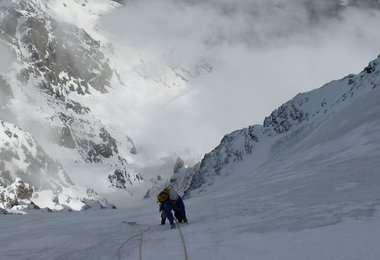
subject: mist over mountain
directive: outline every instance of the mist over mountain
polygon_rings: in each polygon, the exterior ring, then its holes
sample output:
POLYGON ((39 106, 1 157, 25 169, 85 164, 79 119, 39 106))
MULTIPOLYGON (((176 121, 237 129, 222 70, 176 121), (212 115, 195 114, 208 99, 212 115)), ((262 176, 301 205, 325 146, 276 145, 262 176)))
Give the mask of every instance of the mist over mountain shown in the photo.
POLYGON ((99 28, 107 32, 108 40, 112 43, 115 55, 118 60, 122 82, 127 86, 112 96, 114 105, 122 103, 126 108, 119 114, 134 119, 122 125, 131 130, 130 135, 150 159, 178 154, 186 158, 199 158, 218 144, 220 137, 226 133, 255 123, 259 123, 280 104, 285 102, 297 94, 320 86, 329 81, 360 70, 379 53, 377 28, 380 20, 377 1, 232 1, 146 1, 124 1, 123 6, 111 14, 102 18, 99 28))

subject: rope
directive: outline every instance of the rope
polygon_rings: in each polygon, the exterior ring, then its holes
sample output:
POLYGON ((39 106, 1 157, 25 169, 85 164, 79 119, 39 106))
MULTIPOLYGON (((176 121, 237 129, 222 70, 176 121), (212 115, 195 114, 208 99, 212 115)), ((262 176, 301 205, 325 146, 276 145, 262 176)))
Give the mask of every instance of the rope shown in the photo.
MULTIPOLYGON (((146 232, 152 227, 149 225, 141 225, 136 222, 124 222, 122 223, 127 223, 128 225, 136 227, 139 231, 140 232, 130 237, 120 245, 117 252, 118 256, 118 260, 122 259, 121 258, 121 251, 124 246, 133 239, 137 237, 140 237, 139 254, 139 259, 142 260, 142 259, 143 237, 145 232, 146 232), (143 230, 141 227, 145 226, 147 228, 143 230)), ((178 221, 176 221, 176 226, 178 229, 182 242, 185 258, 185 260, 189 260, 187 249, 184 237, 180 227, 180 225, 178 225, 178 221)))
POLYGON ((185 260, 189 260, 188 253, 187 254, 187 249, 183 234, 182 233, 180 226, 178 223, 178 221, 176 221, 177 223, 176 222, 176 227, 178 227, 178 230, 180 234, 183 246, 185 256, 185 260))
POLYGON ((143 226, 143 225, 139 225, 139 227, 138 227, 141 232, 140 243, 140 253, 139 251, 140 256, 140 260, 142 260, 142 253, 143 239, 144 233, 148 231, 151 227, 150 225, 144 225, 144 226, 148 227, 146 229, 142 231, 140 227, 143 226))
POLYGON ((143 237, 144 233, 148 231, 151 227, 150 225, 141 225, 136 223, 138 222, 125 222, 125 221, 122 223, 127 223, 128 225, 136 227, 140 232, 139 233, 132 236, 122 243, 118 249, 117 253, 118 255, 118 260, 122 259, 121 258, 121 251, 124 246, 133 239, 137 237, 140 237, 139 254, 139 259, 142 260, 142 253, 143 237), (144 230, 141 229, 141 226, 145 226, 148 227, 144 230))
POLYGON ((118 260, 122 259, 121 258, 121 249, 131 240, 136 237, 140 236, 140 232, 139 234, 137 234, 129 238, 129 239, 122 243, 120 247, 119 247, 117 252, 118 256, 118 260))

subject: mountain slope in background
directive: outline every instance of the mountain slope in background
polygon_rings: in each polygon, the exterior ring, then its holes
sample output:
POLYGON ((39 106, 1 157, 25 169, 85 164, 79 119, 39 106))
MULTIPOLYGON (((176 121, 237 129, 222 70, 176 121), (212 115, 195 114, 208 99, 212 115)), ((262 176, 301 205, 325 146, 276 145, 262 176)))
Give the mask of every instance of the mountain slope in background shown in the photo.
POLYGON ((219 146, 205 156, 202 161, 193 168, 185 169, 173 176, 170 184, 183 194, 190 196, 199 196, 203 193, 216 193, 222 190, 229 191, 226 204, 237 209, 241 204, 234 201, 233 197, 241 197, 245 194, 249 197, 241 202, 247 210, 241 214, 248 217, 260 208, 260 214, 266 217, 261 220, 257 219, 253 229, 262 230, 285 228, 292 230, 299 230, 338 223, 347 217, 361 218, 373 216, 380 203, 378 189, 380 181, 379 169, 380 143, 380 57, 373 61, 359 75, 350 75, 340 80, 330 82, 319 89, 300 94, 274 111, 269 117, 265 118, 263 125, 257 125, 236 131, 224 137, 219 146))
MULTIPOLYGON (((89 180, 95 180, 90 184, 103 192, 109 192, 113 189, 125 190, 132 194, 131 188, 143 181, 142 175, 128 165, 138 152, 133 140, 125 133, 125 124, 117 129, 108 124, 102 124, 108 121, 108 114, 103 117, 93 111, 92 106, 104 111, 108 109, 107 104, 112 103, 111 96, 106 96, 116 88, 124 85, 113 63, 117 59, 112 46, 97 28, 99 20, 103 14, 119 8, 120 4, 114 1, 83 1, 79 0, 63 1, 17 0, 1 6, 0 44, 1 50, 9 56, 5 61, 0 73, 1 119, 22 128, 35 138, 45 151, 61 163, 73 181, 87 186, 89 180)), ((201 73, 211 71, 207 63, 194 66, 193 71, 176 64, 169 67, 166 72, 157 74, 145 68, 144 64, 135 70, 140 77, 166 88, 180 85, 201 73)), ((126 61, 122 60, 123 65, 115 64, 123 67, 126 61)), ((125 121, 123 116, 120 121, 125 121)))

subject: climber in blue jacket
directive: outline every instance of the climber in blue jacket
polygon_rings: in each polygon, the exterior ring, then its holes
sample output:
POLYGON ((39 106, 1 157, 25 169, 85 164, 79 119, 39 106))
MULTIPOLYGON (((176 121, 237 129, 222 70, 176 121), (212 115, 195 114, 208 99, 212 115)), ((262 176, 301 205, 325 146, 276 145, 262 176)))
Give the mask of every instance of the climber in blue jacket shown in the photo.
POLYGON ((174 211, 174 215, 176 219, 177 219, 179 223, 188 223, 186 216, 185 206, 181 197, 172 189, 171 189, 169 193, 169 196, 163 201, 162 201, 165 214, 166 218, 168 219, 172 229, 175 228, 174 219, 172 211, 174 211))

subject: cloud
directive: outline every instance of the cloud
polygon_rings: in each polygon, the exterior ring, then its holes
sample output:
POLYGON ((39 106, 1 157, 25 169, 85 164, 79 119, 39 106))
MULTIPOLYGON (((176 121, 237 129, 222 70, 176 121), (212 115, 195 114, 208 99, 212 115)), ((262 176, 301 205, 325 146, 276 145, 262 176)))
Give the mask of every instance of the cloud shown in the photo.
POLYGON ((380 15, 376 8, 368 9, 371 1, 351 2, 352 6, 346 6, 348 1, 274 0, 184 0, 180 1, 166 0, 142 0, 138 1, 124 1, 124 7, 103 19, 102 26, 115 50, 114 65, 120 73, 125 86, 119 86, 110 97, 113 106, 118 107, 124 119, 116 123, 109 118, 109 123, 125 129, 136 142, 137 146, 152 158, 174 154, 193 157, 209 151, 216 146, 225 133, 254 124, 261 123, 270 112, 297 94, 320 86, 327 82, 361 70, 368 62, 379 54, 380 40, 377 30, 380 25, 380 15), (212 73, 202 73, 177 87, 169 87, 163 83, 177 80, 169 70, 177 66, 194 71, 198 64, 207 61, 212 67, 212 73))
POLYGON ((8 73, 12 64, 15 60, 15 56, 13 52, 12 53, 12 49, 3 42, 0 41, 0 53, 2 58, 0 60, 0 74, 4 74, 8 73))
POLYGON ((0 6, 7 5, 13 1, 11 0, 0 0, 0 6))

